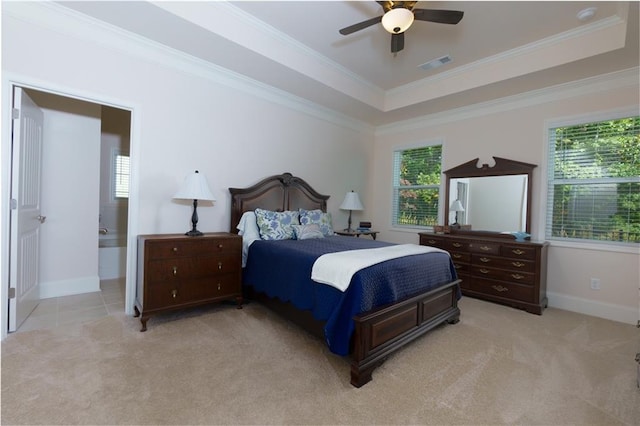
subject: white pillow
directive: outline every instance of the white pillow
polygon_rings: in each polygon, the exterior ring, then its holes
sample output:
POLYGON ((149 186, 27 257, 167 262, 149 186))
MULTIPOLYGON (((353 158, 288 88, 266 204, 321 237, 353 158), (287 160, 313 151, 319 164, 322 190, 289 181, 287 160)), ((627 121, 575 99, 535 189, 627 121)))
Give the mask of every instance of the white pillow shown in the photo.
POLYGON ((252 211, 248 211, 243 214, 237 227, 238 230, 243 239, 242 246, 242 267, 246 267, 246 258, 247 260, 249 246, 256 240, 260 240, 261 239, 257 223, 257 219, 255 213, 252 211))

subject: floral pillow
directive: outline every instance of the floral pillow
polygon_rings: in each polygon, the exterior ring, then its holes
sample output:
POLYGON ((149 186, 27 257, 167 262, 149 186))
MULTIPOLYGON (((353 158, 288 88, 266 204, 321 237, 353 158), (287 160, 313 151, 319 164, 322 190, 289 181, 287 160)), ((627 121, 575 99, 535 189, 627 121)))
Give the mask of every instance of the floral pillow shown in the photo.
POLYGON ((324 234, 322 233, 318 224, 314 223, 306 225, 293 225, 294 230, 296 239, 300 240, 316 238, 324 238, 324 234))
POLYGON ((298 215, 300 214, 296 211, 292 211, 276 212, 257 208, 255 211, 257 223, 261 239, 270 240, 295 239, 295 234, 292 225, 299 225, 298 215))
POLYGON ((330 213, 326 213, 319 209, 311 210, 299 209, 300 220, 300 224, 305 225, 314 223, 319 225, 320 230, 324 236, 329 236, 334 235, 332 221, 330 213))

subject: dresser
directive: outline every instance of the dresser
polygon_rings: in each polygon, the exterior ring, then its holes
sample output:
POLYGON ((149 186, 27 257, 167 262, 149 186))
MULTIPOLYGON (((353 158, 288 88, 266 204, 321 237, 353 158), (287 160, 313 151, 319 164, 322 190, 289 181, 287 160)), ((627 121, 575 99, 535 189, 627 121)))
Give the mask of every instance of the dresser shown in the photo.
POLYGON ((137 279, 135 309, 135 316, 140 318, 142 326, 141 331, 145 331, 147 322, 150 316, 168 311, 228 300, 235 300, 238 308, 242 308, 241 275, 241 261, 242 239, 239 235, 228 233, 211 233, 201 236, 186 236, 182 234, 142 235, 138 236, 137 279))
POLYGON ((507 305, 540 315, 547 305, 546 288, 547 262, 546 264, 548 242, 516 242, 511 236, 503 238, 498 236, 492 237, 491 233, 465 234, 445 234, 419 233, 420 244, 444 249, 450 253, 458 275, 463 295, 486 300, 507 305))

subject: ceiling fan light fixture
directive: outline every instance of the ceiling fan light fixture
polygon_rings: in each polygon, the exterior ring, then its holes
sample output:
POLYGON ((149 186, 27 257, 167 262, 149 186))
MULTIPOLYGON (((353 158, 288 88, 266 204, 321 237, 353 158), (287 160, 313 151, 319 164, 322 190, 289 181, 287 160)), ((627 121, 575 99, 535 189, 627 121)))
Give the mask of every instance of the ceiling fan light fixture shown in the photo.
POLYGON ((386 31, 392 34, 398 34, 404 32, 410 27, 414 20, 414 15, 411 10, 404 8, 395 8, 386 12, 382 18, 382 24, 386 31))

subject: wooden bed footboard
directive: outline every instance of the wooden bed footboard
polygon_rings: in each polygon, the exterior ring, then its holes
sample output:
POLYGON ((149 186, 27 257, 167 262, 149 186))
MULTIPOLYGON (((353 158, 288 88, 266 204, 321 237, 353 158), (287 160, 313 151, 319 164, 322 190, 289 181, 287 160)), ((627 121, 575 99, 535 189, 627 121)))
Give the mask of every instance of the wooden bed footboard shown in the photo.
POLYGON ((457 305, 457 292, 459 280, 430 291, 410 298, 403 301, 385 306, 355 317, 355 330, 353 346, 351 369, 351 384, 359 388, 371 380, 373 370, 381 364, 391 354, 410 342, 416 339, 435 327, 443 323, 455 324, 459 321, 460 311, 457 305))

